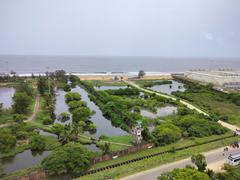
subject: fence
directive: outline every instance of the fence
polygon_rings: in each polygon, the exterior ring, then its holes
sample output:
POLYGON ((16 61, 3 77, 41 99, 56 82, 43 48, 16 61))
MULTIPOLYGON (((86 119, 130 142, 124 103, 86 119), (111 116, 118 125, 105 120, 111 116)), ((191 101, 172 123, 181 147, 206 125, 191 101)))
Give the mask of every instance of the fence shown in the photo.
POLYGON ((141 151, 150 147, 152 147, 155 145, 152 143, 148 143, 146 144, 142 144, 123 150, 112 153, 111 153, 97 157, 94 158, 91 163, 94 165, 95 164, 101 162, 110 160, 114 158, 115 157, 119 157, 127 155, 133 153, 141 151))

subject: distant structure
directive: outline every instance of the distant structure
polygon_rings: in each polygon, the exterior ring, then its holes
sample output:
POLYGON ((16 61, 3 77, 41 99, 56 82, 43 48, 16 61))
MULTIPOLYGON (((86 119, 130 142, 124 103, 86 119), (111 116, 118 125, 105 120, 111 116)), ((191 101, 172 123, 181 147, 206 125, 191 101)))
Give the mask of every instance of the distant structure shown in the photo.
POLYGON ((216 86, 224 88, 239 89, 240 89, 240 71, 233 71, 228 69, 226 70, 221 69, 221 70, 212 71, 198 70, 194 70, 185 72, 184 75, 186 78, 194 80, 199 82, 206 83, 210 83, 216 86))
POLYGON ((141 125, 141 122, 138 122, 138 124, 136 126, 132 128, 132 133, 134 137, 134 143, 136 144, 140 144, 141 143, 143 138, 142 135, 142 131, 144 130, 141 125))

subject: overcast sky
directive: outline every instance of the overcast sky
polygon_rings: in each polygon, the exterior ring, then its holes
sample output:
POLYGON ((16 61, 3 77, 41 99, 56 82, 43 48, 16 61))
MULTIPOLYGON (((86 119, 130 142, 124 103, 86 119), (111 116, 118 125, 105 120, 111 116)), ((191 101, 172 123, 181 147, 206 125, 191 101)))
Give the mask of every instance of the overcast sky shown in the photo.
POLYGON ((63 55, 83 55, 134 56, 179 56, 240 57, 240 0, 0 0, 0 54, 63 55))

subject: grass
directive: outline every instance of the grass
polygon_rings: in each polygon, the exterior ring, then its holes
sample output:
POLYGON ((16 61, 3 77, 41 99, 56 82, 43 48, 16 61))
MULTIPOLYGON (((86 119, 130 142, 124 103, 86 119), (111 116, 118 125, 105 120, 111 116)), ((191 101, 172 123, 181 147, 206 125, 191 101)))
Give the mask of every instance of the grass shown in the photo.
POLYGON ((4 115, 4 114, 0 116, 0 124, 5 124, 5 123, 13 121, 13 114, 8 114, 4 115))
MULTIPOLYGON (((200 153, 228 145, 235 140, 240 140, 240 137, 234 137, 223 140, 202 145, 184 150, 173 153, 166 154, 152 158, 146 159, 136 162, 118 167, 104 171, 94 174, 85 176, 77 179, 89 180, 87 179, 96 180, 103 179, 106 177, 111 177, 115 179, 133 174, 142 171, 150 169, 158 166, 164 164, 187 158, 196 153, 200 153)), ((185 140, 171 145, 150 149, 137 153, 113 160, 100 163, 95 165, 90 169, 94 169, 106 166, 112 164, 121 162, 138 157, 155 153, 171 149, 173 146, 176 148, 182 147, 188 145, 199 143, 208 140, 219 138, 221 136, 214 136, 206 138, 197 138, 194 140, 185 140)), ((229 135, 227 132, 223 137, 229 135)))
POLYGON ((30 173, 41 169, 41 165, 39 164, 40 165, 36 165, 26 169, 24 169, 17 171, 13 172, 2 177, 1 176, 1 180, 7 180, 18 179, 20 177, 28 175, 26 174, 30 174, 30 173))
POLYGON ((134 138, 130 135, 126 135, 122 136, 105 136, 102 138, 100 139, 103 140, 113 142, 121 143, 125 144, 132 145, 133 139, 134 138))
POLYGON ((88 82, 86 83, 90 84, 94 86, 127 86, 127 85, 126 83, 122 81, 116 81, 118 80, 114 81, 116 80, 109 81, 111 80, 106 81, 94 80, 89 80, 84 82, 88 82))
POLYGON ((209 93, 203 93, 199 92, 197 93, 187 93, 186 92, 187 96, 191 97, 191 103, 194 104, 204 110, 204 111, 216 114, 218 114, 221 116, 228 116, 228 120, 226 120, 230 123, 240 126, 240 107, 219 97, 212 95, 207 94, 209 93))

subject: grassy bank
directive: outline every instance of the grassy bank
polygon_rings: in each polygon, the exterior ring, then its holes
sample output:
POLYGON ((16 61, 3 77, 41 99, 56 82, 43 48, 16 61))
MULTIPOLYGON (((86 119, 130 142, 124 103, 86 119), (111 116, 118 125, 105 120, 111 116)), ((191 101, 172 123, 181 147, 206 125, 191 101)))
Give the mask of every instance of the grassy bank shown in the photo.
MULTIPOLYGON (((108 170, 96 173, 97 174, 87 175, 78 179, 90 179, 95 180, 103 179, 106 177, 118 178, 130 175, 135 173, 153 168, 166 163, 172 162, 183 159, 189 157, 194 154, 204 152, 225 146, 231 143, 236 140, 240 140, 240 137, 234 137, 223 140, 202 145, 173 153, 170 153, 159 156, 156 156, 153 158, 146 159, 136 162, 125 165, 108 170)), ((121 162, 135 158, 160 152, 165 151, 170 149, 174 146, 175 148, 179 148, 184 146, 203 142, 215 139, 221 137, 221 136, 213 136, 211 137, 192 140, 186 140, 167 146, 150 149, 134 154, 129 155, 124 157, 109 161, 97 164, 90 169, 94 169, 106 166, 112 164, 121 162)), ((222 136, 222 137, 229 135, 228 133, 222 136)))
POLYGON ((96 80, 93 80, 89 81, 83 81, 90 84, 93 86, 98 86, 96 87, 105 86, 127 86, 127 84, 125 82, 121 81, 116 81, 118 80, 114 81, 115 80, 109 81, 104 81, 96 80))

